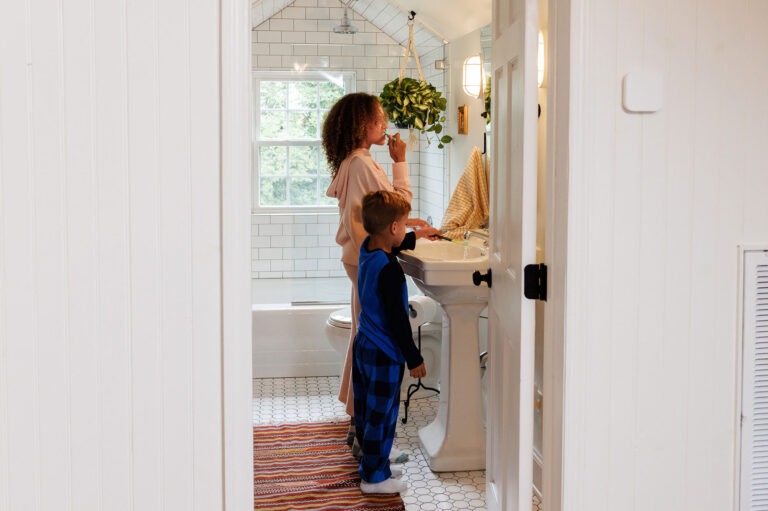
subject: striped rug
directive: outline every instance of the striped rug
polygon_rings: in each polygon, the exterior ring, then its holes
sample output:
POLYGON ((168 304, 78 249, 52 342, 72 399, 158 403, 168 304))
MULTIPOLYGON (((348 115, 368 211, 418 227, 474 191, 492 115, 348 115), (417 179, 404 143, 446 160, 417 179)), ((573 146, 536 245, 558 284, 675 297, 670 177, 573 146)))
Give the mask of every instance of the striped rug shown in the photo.
POLYGON ((404 511, 405 507, 399 495, 363 495, 359 488, 360 479, 357 470, 357 463, 346 443, 347 423, 324 422, 268 426, 256 426, 253 430, 254 458, 254 510, 286 511, 303 510, 334 511, 404 511))

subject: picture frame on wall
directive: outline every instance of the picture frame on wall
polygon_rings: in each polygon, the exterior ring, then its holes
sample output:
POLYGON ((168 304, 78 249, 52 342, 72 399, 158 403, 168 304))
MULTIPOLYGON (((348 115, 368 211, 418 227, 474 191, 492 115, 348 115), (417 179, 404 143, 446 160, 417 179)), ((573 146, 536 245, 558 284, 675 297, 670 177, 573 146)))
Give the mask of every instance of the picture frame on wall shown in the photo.
POLYGON ((457 120, 458 134, 468 134, 468 105, 458 105, 457 120))

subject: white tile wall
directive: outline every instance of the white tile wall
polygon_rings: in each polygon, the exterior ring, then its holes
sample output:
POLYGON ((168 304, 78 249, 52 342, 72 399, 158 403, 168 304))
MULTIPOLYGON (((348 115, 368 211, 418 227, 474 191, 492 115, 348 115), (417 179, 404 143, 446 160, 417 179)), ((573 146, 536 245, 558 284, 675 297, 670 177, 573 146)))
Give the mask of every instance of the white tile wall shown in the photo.
MULTIPOLYGON (((433 225, 439 227, 447 204, 448 197, 446 187, 447 180, 445 176, 448 165, 448 150, 438 149, 434 136, 430 135, 432 143, 428 145, 422 137, 419 154, 420 170, 418 178, 419 212, 422 218, 427 219, 431 217, 433 225)), ((448 88, 444 71, 435 69, 434 62, 445 58, 445 50, 442 46, 420 56, 422 63, 422 69, 425 79, 433 85, 446 96, 448 88)), ((453 113, 446 110, 446 121, 450 119, 453 113)), ((450 125, 446 122, 443 126, 446 128, 450 125)))
POLYGON ((342 277, 346 275, 340 262, 341 249, 335 242, 335 236, 338 223, 338 214, 334 213, 285 215, 271 214, 252 214, 252 277, 257 278, 295 278, 318 277, 342 277))
MULTIPOLYGON (((352 24, 360 29, 353 35, 333 33, 332 28, 340 23, 343 11, 335 0, 295 0, 256 26, 252 32, 252 65, 255 70, 294 70, 297 65, 307 70, 329 69, 356 72, 356 90, 378 95, 385 84, 398 76, 404 48, 353 10, 348 11, 352 24)), ((341 251, 334 241, 339 215, 334 211, 326 214, 290 215, 252 214, 252 277, 257 278, 293 278, 346 276, 340 261, 341 251)), ((443 182, 445 152, 436 148, 434 143, 430 146, 422 139, 417 149, 408 153, 409 173, 414 194, 412 215, 424 218, 431 216, 434 224, 439 225, 444 207, 443 182), (421 158, 428 162, 429 179, 421 180, 421 158)), ((435 70, 434 61, 443 58, 444 51, 442 46, 427 48, 425 55, 420 55, 424 77, 441 90, 445 89, 443 71, 435 70)), ((391 176, 391 167, 387 153, 381 148, 373 147, 373 156, 391 176)), ((407 76, 418 76, 413 58, 408 61, 407 76)), ((408 138, 408 130, 401 130, 401 137, 408 138)))

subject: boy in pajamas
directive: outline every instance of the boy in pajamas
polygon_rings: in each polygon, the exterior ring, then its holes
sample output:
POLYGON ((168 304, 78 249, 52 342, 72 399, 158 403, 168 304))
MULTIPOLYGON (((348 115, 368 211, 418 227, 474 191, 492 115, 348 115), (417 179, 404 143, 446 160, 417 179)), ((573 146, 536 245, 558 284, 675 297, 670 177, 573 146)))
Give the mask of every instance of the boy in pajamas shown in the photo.
POLYGON ((413 378, 420 378, 427 375, 423 360, 413 341, 408 312, 408 300, 405 276, 395 256, 401 250, 414 248, 416 239, 424 237, 435 238, 440 232, 430 226, 406 234, 406 221, 411 208, 407 200, 394 192, 376 191, 366 195, 362 202, 362 218, 364 229, 370 234, 361 245, 358 272, 358 290, 361 306, 358 328, 353 347, 353 372, 354 416, 357 440, 362 450, 360 461, 361 489, 362 493, 400 493, 407 490, 407 484, 396 478, 403 473, 401 469, 390 467, 389 458, 394 438, 400 401, 400 388, 406 363, 413 378))

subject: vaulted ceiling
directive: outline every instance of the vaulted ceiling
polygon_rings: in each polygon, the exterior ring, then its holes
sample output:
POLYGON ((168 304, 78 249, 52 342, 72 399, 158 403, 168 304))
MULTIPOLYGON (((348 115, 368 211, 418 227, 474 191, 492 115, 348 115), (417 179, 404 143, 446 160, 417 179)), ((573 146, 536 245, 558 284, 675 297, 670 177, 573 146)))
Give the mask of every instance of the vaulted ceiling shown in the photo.
MULTIPOLYGON (((410 11, 415 12, 414 29, 414 39, 418 48, 429 48, 439 46, 480 28, 491 22, 491 0, 342 0, 338 0, 338 8, 349 4, 348 8, 405 47, 408 39, 408 20, 410 11)), ((293 4, 295 0, 254 0, 252 4, 252 26, 257 26, 284 8, 293 4)))

